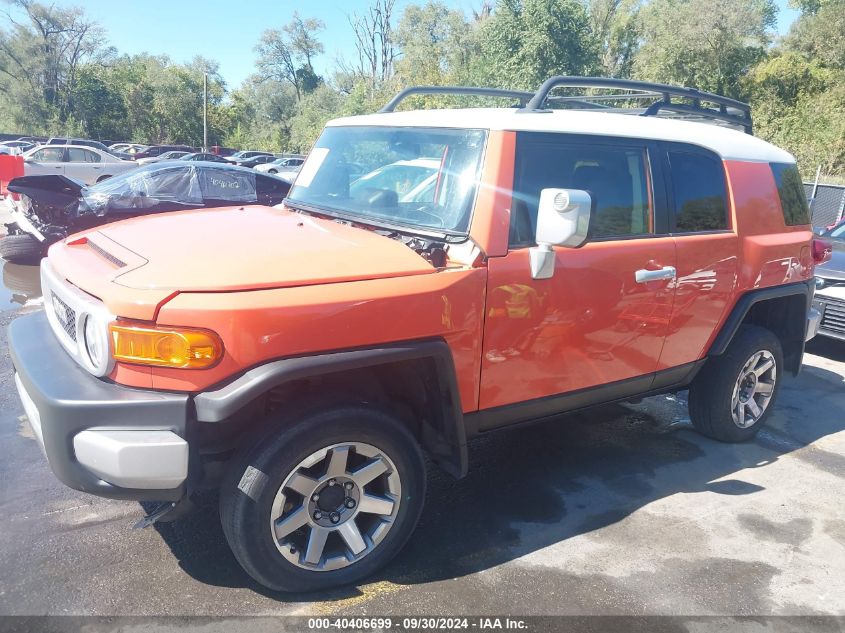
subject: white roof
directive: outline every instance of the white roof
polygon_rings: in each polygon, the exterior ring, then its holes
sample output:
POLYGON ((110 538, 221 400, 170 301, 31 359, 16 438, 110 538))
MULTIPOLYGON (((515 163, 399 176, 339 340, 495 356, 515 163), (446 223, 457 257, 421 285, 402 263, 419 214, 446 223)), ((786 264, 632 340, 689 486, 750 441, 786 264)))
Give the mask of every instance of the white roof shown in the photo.
POLYGON ((712 150, 724 159, 749 161, 795 163, 794 157, 786 151, 746 133, 718 125, 658 117, 645 117, 627 114, 571 110, 555 110, 544 112, 526 112, 515 109, 495 108, 415 110, 347 117, 330 121, 327 126, 382 126, 464 128, 494 130, 550 132, 636 138, 690 143, 712 150))

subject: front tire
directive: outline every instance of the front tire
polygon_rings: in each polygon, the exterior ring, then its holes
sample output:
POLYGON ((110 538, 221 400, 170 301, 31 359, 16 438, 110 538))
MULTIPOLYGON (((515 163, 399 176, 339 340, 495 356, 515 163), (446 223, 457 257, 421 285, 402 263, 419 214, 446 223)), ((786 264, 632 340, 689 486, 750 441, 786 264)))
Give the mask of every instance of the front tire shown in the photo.
POLYGON ((691 385, 689 395, 690 418, 695 428, 704 435, 725 442, 741 442, 753 438, 764 424, 772 410, 783 376, 783 354, 779 339, 770 330, 754 325, 742 325, 724 354, 710 359, 691 385))
POLYGON ((45 254, 46 248, 40 241, 33 236, 27 233, 20 233, 16 234, 10 234, 0 238, 0 256, 9 263, 24 264, 37 264, 45 254))
POLYGON ((251 445, 236 456, 221 490, 221 520, 228 543, 242 567, 258 582, 271 589, 281 591, 310 591, 351 584, 375 572, 397 554, 413 532, 422 510, 426 486, 424 461, 418 444, 407 428, 389 414, 363 406, 346 406, 303 416, 286 428, 251 445))

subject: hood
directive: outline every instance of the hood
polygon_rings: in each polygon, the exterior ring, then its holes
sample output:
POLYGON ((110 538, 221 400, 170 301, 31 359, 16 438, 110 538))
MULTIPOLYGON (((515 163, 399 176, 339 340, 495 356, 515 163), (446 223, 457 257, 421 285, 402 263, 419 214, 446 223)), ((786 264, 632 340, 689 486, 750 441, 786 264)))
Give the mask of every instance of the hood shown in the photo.
POLYGON ((840 281, 845 281, 845 241, 837 239, 829 239, 832 245, 832 252, 831 259, 823 264, 815 267, 815 275, 822 278, 840 281))
POLYGON ((104 252, 103 256, 124 264, 111 279, 115 283, 132 289, 188 292, 195 291, 229 291, 287 287, 393 277, 431 273, 435 270, 428 262, 402 243, 371 231, 295 213, 282 209, 259 206, 245 206, 171 213, 128 220, 105 226, 76 238, 89 236, 103 250, 103 244, 115 243, 116 253, 104 252), (123 256, 127 251, 137 256, 129 258, 123 256))
POLYGON ((38 175, 34 176, 25 176, 12 179, 6 188, 10 191, 23 194, 46 204, 59 204, 63 206, 77 199, 85 184, 63 175, 38 175))

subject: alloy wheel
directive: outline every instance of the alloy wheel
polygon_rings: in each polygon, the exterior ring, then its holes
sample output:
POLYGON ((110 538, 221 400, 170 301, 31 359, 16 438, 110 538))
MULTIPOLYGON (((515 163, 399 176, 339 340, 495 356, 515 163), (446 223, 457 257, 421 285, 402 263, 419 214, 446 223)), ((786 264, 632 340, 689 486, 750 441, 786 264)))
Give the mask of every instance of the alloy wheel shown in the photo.
POLYGON ((764 414, 773 396, 777 378, 777 365, 773 354, 765 349, 753 354, 744 365, 740 372, 733 391, 731 406, 733 421, 740 428, 747 428, 755 424, 764 414))
POLYGON ((300 462, 286 477, 275 497, 272 507, 270 528, 273 540, 282 555, 290 562, 298 567, 312 571, 329 571, 343 568, 362 559, 372 552, 385 537, 393 525, 401 503, 401 480, 392 460, 376 447, 360 442, 348 442, 329 446, 315 452, 300 462))

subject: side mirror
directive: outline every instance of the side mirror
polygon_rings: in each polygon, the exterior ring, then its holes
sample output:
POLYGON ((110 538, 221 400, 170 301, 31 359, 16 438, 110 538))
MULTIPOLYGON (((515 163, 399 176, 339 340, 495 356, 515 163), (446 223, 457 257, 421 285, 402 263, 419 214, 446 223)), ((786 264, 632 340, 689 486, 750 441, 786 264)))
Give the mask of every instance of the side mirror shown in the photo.
POLYGON ((531 274, 533 279, 544 279, 552 277, 554 270, 554 255, 553 246, 561 246, 576 249, 585 243, 589 235, 592 206, 592 199, 589 193, 582 190, 549 188, 541 191, 537 220, 536 237, 537 246, 530 249, 531 274))

